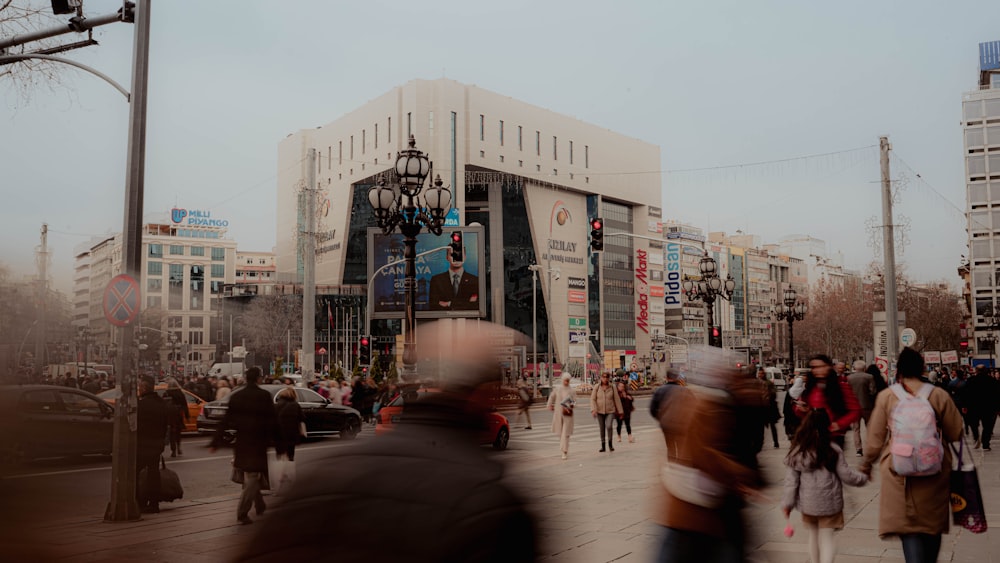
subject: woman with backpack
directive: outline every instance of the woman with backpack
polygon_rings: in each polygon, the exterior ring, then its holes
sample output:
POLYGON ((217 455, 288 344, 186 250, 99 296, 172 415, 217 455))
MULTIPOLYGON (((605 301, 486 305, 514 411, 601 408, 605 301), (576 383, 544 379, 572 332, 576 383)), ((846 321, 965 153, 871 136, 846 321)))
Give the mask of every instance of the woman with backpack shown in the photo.
POLYGON ((838 376, 834 370, 832 360, 827 356, 819 354, 812 357, 808 363, 810 370, 804 381, 798 379, 789 392, 789 396, 798 401, 795 410, 800 419, 815 409, 825 409, 831 421, 830 429, 832 441, 843 449, 845 445, 845 436, 852 423, 857 422, 861 417, 861 409, 858 401, 846 380, 838 376))
POLYGON ((937 562, 942 534, 948 531, 951 519, 950 488, 951 456, 949 444, 962 438, 963 423, 960 413, 947 392, 921 380, 924 369, 924 360, 918 352, 906 346, 899 356, 897 366, 898 382, 878 395, 871 417, 861 470, 870 475, 873 464, 878 461, 880 465, 879 537, 900 536, 906 563, 937 562), (923 422, 924 417, 936 419, 932 426, 923 422), (922 455, 903 455, 918 450, 922 455))
POLYGON ((833 537, 835 531, 844 527, 843 505, 843 483, 854 486, 862 486, 870 480, 867 475, 850 467, 847 463, 841 448, 832 442, 829 430, 830 420, 825 409, 815 409, 802 420, 785 461, 787 468, 781 506, 786 518, 790 516, 791 510, 796 507, 802 514, 803 525, 807 529, 811 563, 828 563, 834 561, 836 549, 833 537))

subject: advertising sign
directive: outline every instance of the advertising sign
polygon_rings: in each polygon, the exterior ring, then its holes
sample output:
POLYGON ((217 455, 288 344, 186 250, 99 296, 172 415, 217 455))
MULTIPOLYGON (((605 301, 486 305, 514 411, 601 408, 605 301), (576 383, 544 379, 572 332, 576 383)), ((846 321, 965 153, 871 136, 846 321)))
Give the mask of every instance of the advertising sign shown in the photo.
POLYGON ((992 41, 979 44, 980 60, 980 71, 996 70, 1000 69, 1000 41, 992 41))
POLYGON ((577 290, 568 290, 567 294, 568 302, 571 303, 587 303, 587 295, 585 291, 577 290))
POLYGON ((569 341, 571 344, 586 343, 588 334, 587 331, 569 331, 569 341))
POLYGON ((952 350, 950 351, 941 351, 941 361, 945 364, 949 364, 958 363, 958 356, 957 351, 952 350))
POLYGON ((571 329, 576 328, 584 328, 587 326, 587 322, 586 318, 578 317, 569 317, 569 326, 571 329))
POLYGON ((924 351, 923 354, 925 362, 929 364, 940 364, 942 359, 940 351, 924 351))
POLYGON ((665 269, 666 281, 664 301, 667 308, 672 311, 678 311, 682 308, 681 291, 682 276, 681 271, 681 245, 674 242, 668 242, 664 251, 665 257, 665 269))
MULTIPOLYGON (((422 319, 467 317, 476 318, 485 317, 485 277, 481 267, 485 244, 482 227, 465 226, 445 229, 439 237, 423 231, 417 236, 416 251, 416 295, 415 306, 417 317, 422 319), (462 262, 453 262, 448 248, 451 232, 459 229, 463 234, 464 254, 462 262)), ((369 305, 372 309, 372 319, 403 319, 405 304, 405 286, 404 237, 401 233, 384 234, 378 228, 368 228, 368 250, 369 305)))

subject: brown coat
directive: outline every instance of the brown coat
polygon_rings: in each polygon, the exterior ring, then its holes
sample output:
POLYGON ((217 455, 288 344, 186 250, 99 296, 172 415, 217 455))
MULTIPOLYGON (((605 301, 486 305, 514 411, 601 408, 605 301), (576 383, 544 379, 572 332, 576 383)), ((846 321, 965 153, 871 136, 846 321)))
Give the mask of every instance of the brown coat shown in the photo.
POLYGON ((760 479, 757 471, 738 462, 735 453, 738 449, 732 428, 737 422, 735 405, 731 395, 715 390, 699 389, 693 392, 693 400, 671 402, 670 411, 664 414, 673 427, 691 428, 692 422, 697 424, 697 431, 687 431, 679 442, 678 461, 698 469, 709 475, 715 482, 731 486, 730 498, 717 508, 707 508, 681 501, 672 495, 661 485, 662 501, 656 517, 657 523, 670 528, 701 533, 742 544, 742 526, 741 512, 743 501, 737 487, 754 487, 760 479))
POLYGON ((593 389, 590 400, 592 413, 605 414, 623 414, 624 412, 620 397, 613 385, 609 385, 605 386, 598 384, 593 389))
MULTIPOLYGON (((939 534, 948 532, 951 519, 950 490, 951 455, 949 444, 962 438, 963 420, 953 401, 946 391, 934 387, 928 399, 937 414, 938 423, 943 433, 944 446, 944 459, 942 471, 936 475, 917 477, 900 477, 892 469, 891 455, 888 447, 891 442, 890 427, 892 413, 899 400, 890 388, 878 393, 868 427, 868 436, 864 446, 864 458, 861 469, 868 472, 877 459, 880 465, 880 491, 879 533, 881 537, 910 533, 939 534)), ((910 391, 915 391, 925 384, 916 379, 906 378, 905 382, 910 391)))

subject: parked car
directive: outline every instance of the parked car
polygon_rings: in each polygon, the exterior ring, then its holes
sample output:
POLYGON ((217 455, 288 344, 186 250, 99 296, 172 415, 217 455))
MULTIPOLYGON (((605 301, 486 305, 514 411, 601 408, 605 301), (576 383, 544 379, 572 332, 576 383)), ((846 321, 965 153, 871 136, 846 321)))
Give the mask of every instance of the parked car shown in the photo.
MULTIPOLYGON (((187 402, 188 414, 183 432, 197 432, 197 427, 196 420, 201 411, 201 407, 206 402, 196 395, 182 388, 182 391, 187 402)), ((97 396, 113 406, 117 400, 121 395, 120 387, 116 387, 100 393, 97 396)), ((157 394, 163 397, 167 388, 166 383, 160 383, 155 386, 155 390, 157 394)))
MULTIPOLYGON (((354 439, 361 430, 361 417, 359 411, 343 405, 335 404, 310 389, 293 387, 298 402, 306 418, 307 437, 321 437, 337 434, 343 439, 354 439)), ((230 398, 245 388, 241 386, 221 400, 213 401, 204 404, 197 418, 197 432, 202 433, 215 433, 225 416, 230 398)), ((270 393, 274 401, 279 391, 289 387, 285 385, 267 384, 259 387, 270 393)), ((227 441, 231 441, 235 436, 235 432, 231 430, 227 434, 227 441)))
POLYGON ((93 454, 110 455, 112 451, 113 431, 113 407, 93 394, 78 389, 47 385, 0 385, 0 465, 13 465, 33 459, 93 454))
MULTIPOLYGON (((485 427, 480 436, 479 443, 492 445, 495 450, 505 450, 508 444, 510 435, 509 421, 504 415, 492 409, 486 416, 485 427)), ((404 417, 403 411, 407 396, 401 394, 388 404, 380 409, 376 419, 376 436, 391 432, 393 426, 401 422, 404 417)), ((434 393, 433 389, 417 392, 416 398, 417 402, 428 393, 434 393)), ((413 395, 409 394, 409 400, 413 400, 413 395)))

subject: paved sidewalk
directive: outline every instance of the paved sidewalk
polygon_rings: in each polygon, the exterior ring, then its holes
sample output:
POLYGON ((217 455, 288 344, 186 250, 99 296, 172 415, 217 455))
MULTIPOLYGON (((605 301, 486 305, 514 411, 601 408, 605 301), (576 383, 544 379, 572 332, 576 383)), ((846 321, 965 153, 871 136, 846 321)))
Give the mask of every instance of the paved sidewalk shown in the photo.
MULTIPOLYGON (((657 499, 656 472, 662 449, 662 436, 640 407, 634 426, 637 443, 615 442, 616 452, 598 453, 599 441, 596 424, 581 418, 571 442, 569 460, 560 460, 557 437, 548 432, 548 422, 536 424, 532 431, 514 427, 510 450, 497 454, 508 463, 508 479, 523 492, 538 516, 542 537, 542 560, 556 562, 651 562, 656 552, 658 528, 650 518, 657 499)), ((192 563, 228 561, 238 552, 257 526, 238 526, 234 520, 238 488, 234 484, 232 495, 162 504, 160 514, 143 516, 143 521, 113 524, 101 522, 101 514, 83 518, 52 519, 20 528, 34 532, 31 536, 11 537, 11 522, 0 522, 0 538, 7 556, 17 552, 17 539, 34 543, 31 560, 81 562, 162 561, 192 563)), ((782 435, 780 449, 766 447, 759 458, 771 484, 763 493, 769 499, 748 508, 753 562, 808 562, 805 534, 798 533, 791 539, 783 537, 784 519, 775 503, 779 497, 786 443, 782 435)), ((877 482, 861 488, 846 488, 845 510, 846 528, 836 536, 839 548, 838 563, 903 562, 898 540, 882 541, 877 537, 878 491, 877 482)), ((995 529, 977 536, 955 527, 944 539, 940 561, 987 563, 1000 560, 1000 531, 995 529)), ((1000 451, 975 454, 990 524, 1000 527, 1000 451)), ((278 498, 268 497, 269 504, 277 504, 278 498)), ((792 521, 800 528, 797 514, 792 521)))

